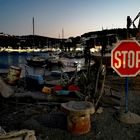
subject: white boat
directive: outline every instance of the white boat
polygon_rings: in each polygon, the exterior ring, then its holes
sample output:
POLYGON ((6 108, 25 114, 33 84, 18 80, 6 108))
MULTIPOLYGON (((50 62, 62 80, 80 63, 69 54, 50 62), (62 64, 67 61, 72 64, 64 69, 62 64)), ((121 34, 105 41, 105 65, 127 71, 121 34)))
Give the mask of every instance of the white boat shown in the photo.
POLYGON ((104 49, 101 45, 100 49, 97 49, 99 50, 92 53, 91 54, 92 59, 93 58, 95 62, 99 62, 99 64, 102 60, 102 64, 106 65, 107 67, 111 67, 111 52, 112 50, 116 45, 119 41, 118 37, 116 37, 118 36, 113 34, 109 34, 107 35, 108 39, 108 43, 104 49), (114 38, 115 42, 110 45, 110 41, 109 43, 110 38, 114 38))
POLYGON ((116 46, 115 45, 111 46, 107 46, 107 48, 103 53, 101 49, 100 51, 91 53, 91 56, 95 62, 99 62, 99 64, 102 60, 102 64, 106 65, 108 67, 112 66, 111 65, 111 50, 116 46))

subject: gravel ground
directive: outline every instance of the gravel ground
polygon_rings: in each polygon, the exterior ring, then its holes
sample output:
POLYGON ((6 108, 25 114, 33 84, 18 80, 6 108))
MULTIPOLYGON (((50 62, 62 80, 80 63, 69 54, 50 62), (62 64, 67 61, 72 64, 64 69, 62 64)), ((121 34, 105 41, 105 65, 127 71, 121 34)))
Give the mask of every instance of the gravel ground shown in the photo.
MULTIPOLYGON (((121 96, 121 107, 117 108, 108 104, 102 104, 103 110, 100 114, 96 113, 91 116, 91 129, 89 133, 81 135, 74 135, 67 130, 67 122, 66 115, 61 110, 59 104, 46 105, 42 104, 38 104, 39 100, 34 100, 30 98, 6 98, 0 97, 0 126, 7 132, 15 130, 28 129, 35 130, 36 136, 38 140, 126 140, 140 140, 140 124, 126 124, 117 120, 116 116, 116 112, 119 112, 119 109, 125 110, 124 103, 124 91, 125 87, 124 83, 124 79, 118 77, 111 76, 106 79, 106 85, 118 91, 114 91, 121 96)), ((139 115, 140 115, 140 99, 139 80, 139 76, 135 78, 130 78, 129 91, 128 110, 139 115)), ((108 88, 104 92, 109 93, 108 88)))

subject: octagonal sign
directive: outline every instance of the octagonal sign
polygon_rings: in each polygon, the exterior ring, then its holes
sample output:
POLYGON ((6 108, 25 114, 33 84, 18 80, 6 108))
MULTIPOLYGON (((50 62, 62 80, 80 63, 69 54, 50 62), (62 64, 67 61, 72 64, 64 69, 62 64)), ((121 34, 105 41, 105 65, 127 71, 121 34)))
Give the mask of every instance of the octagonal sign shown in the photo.
POLYGON ((111 52, 111 67, 122 77, 129 77, 136 76, 140 71, 140 47, 139 43, 135 40, 123 40, 119 42, 116 46, 111 52))

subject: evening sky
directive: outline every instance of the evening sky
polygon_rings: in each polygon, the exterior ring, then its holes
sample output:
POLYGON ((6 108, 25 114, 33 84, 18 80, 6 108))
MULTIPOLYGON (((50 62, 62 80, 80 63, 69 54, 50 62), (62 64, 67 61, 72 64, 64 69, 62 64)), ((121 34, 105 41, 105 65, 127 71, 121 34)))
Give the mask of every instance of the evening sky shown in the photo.
MULTIPOLYGON (((99 31, 103 29, 122 28, 126 28, 126 19, 129 15, 133 20, 140 11, 140 0, 0 0, 0 32, 3 32, 7 34, 16 35, 26 35, 33 34, 32 19, 34 16, 35 34, 40 35, 51 37, 62 38, 62 30, 63 28, 65 38, 79 36, 87 32, 95 31, 99 31)), ((137 25, 137 20, 136 23, 137 25)))

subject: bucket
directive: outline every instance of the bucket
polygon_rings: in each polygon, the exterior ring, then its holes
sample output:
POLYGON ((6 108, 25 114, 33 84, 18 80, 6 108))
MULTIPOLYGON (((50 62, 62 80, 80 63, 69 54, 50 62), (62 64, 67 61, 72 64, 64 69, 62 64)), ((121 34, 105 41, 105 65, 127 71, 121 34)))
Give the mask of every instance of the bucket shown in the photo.
POLYGON ((72 114, 70 113, 67 118, 67 125, 68 129, 71 133, 79 135, 84 134, 89 132, 91 127, 90 116, 90 114, 86 114, 80 115, 72 114))
POLYGON ((10 66, 7 77, 7 82, 12 85, 16 84, 19 79, 20 79, 21 69, 20 67, 12 66, 10 66))

